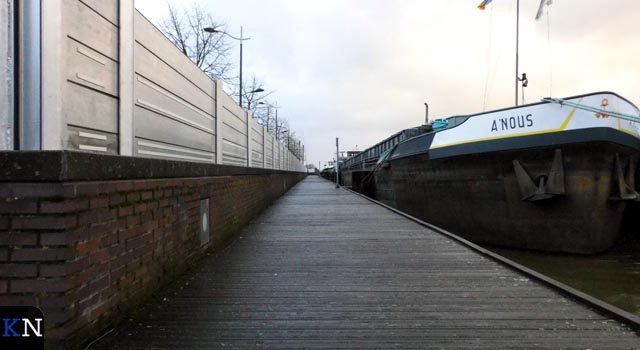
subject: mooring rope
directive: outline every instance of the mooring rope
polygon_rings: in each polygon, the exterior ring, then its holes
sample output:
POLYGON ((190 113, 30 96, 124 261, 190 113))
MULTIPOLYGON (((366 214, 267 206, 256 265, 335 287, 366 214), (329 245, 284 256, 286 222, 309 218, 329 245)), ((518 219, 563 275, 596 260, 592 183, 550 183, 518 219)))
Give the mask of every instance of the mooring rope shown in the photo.
POLYGON ((541 100, 545 102, 556 103, 561 105, 565 105, 588 111, 602 114, 615 117, 621 119, 640 123, 640 115, 632 115, 603 109, 591 106, 589 106, 566 100, 559 98, 546 97, 541 100))

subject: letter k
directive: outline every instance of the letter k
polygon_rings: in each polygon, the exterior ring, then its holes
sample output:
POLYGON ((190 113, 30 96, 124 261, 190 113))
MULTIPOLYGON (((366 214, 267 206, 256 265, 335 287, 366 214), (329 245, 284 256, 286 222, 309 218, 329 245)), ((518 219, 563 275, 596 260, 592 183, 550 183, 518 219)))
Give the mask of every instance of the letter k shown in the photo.
POLYGON ((17 318, 11 319, 7 318, 3 318, 5 331, 4 332, 3 337, 20 337, 20 334, 19 334, 12 329, 12 328, 17 322, 21 320, 22 319, 17 318), (11 335, 9 334, 9 330, 13 334, 11 335), (9 323, 12 319, 14 321, 10 323, 9 323))

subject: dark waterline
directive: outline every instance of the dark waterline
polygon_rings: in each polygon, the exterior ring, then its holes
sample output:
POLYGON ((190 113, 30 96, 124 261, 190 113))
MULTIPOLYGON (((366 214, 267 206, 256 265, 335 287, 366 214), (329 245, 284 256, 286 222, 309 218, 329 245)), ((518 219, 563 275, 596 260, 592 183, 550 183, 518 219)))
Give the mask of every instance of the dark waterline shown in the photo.
POLYGON ((587 256, 529 251, 491 246, 483 246, 494 252, 588 294, 636 315, 640 315, 640 232, 627 232, 614 247, 603 253, 587 256))

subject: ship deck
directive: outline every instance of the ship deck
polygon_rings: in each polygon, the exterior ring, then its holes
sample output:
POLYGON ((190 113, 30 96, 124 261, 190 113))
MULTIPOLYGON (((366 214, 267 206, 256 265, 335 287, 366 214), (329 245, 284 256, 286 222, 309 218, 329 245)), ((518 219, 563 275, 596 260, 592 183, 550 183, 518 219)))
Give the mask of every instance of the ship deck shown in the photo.
POLYGON ((640 337, 628 326, 581 303, 564 296, 557 291, 483 255, 452 239, 352 193, 316 176, 310 176, 296 186, 250 225, 220 253, 207 259, 202 265, 159 293, 141 310, 89 349, 164 349, 185 348, 194 349, 263 347, 268 348, 437 348, 492 349, 568 348, 637 349, 640 337))

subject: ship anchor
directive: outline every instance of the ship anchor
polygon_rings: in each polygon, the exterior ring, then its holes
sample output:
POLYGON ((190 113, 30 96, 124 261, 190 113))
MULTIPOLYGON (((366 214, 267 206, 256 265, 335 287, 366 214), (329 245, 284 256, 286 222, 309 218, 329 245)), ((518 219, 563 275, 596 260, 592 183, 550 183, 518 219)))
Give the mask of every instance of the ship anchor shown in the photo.
POLYGON ((627 168, 625 173, 623 169, 623 164, 618 153, 616 153, 614 160, 614 172, 613 176, 615 180, 614 187, 614 192, 609 199, 614 201, 631 200, 640 201, 640 195, 635 190, 635 173, 636 163, 632 156, 630 157, 627 168))
POLYGON ((554 155, 550 169, 547 175, 538 176, 536 183, 529 175, 522 165, 519 160, 513 160, 515 173, 521 192, 523 201, 538 201, 552 198, 558 195, 564 195, 565 193, 563 164, 562 159, 562 153, 560 149, 556 149, 554 155))

